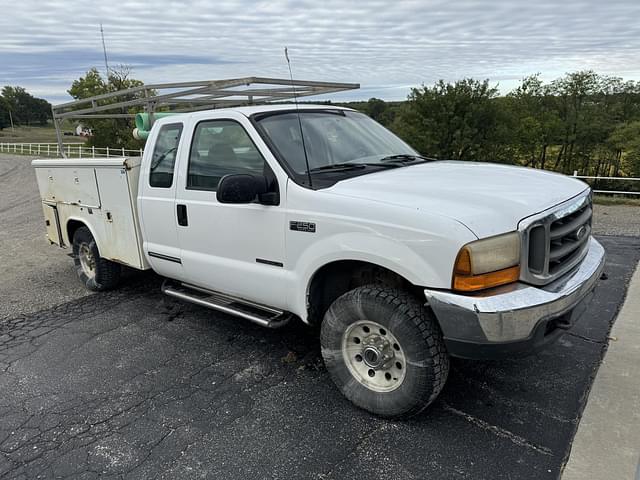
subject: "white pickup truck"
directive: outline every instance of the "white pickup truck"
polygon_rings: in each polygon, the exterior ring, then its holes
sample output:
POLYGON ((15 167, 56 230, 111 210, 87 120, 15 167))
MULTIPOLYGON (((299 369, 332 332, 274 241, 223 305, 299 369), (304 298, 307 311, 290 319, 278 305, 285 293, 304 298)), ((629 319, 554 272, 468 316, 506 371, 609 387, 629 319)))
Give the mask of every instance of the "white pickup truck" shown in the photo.
POLYGON ((92 291, 116 287, 122 266, 153 270, 165 278, 164 293, 275 328, 294 318, 319 327, 324 362, 337 387, 356 405, 381 416, 400 417, 419 413, 436 398, 447 380, 449 357, 486 358, 530 353, 548 344, 573 325, 585 308, 604 266, 604 249, 591 235, 592 197, 589 187, 580 181, 549 172, 496 164, 443 161, 423 157, 399 138, 360 112, 328 105, 265 105, 185 113, 158 119, 150 131, 143 157, 94 160, 64 159, 33 161, 41 194, 49 241, 72 251, 79 278, 92 291))

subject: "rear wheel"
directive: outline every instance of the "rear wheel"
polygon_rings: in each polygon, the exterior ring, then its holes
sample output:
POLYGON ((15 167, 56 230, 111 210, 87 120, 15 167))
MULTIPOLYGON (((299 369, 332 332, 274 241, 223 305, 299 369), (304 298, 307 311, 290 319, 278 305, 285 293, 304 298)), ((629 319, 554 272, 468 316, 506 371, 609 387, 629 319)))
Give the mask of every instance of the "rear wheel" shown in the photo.
POLYGON ((101 291, 113 288, 118 284, 121 272, 121 265, 102 258, 99 253, 95 240, 87 227, 80 227, 76 231, 73 237, 73 256, 77 274, 82 283, 89 289, 95 291, 101 291))
POLYGON ((449 360, 438 324, 430 310, 408 293, 395 289, 372 285, 357 288, 341 296, 331 305, 322 322, 321 333, 322 354, 330 375, 343 394, 356 405, 375 414, 387 417, 408 417, 421 412, 437 397, 445 384, 449 368, 449 360))

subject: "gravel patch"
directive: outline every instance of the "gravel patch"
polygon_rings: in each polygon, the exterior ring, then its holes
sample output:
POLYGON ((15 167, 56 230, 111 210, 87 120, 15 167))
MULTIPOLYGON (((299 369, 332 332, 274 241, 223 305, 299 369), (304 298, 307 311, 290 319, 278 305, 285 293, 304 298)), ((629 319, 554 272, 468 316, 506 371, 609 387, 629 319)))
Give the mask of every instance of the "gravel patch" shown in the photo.
POLYGON ((36 157, 0 155, 0 246, 0 264, 2 268, 2 280, 0 284, 0 320, 34 312, 57 305, 91 294, 77 280, 72 260, 66 255, 70 252, 51 245, 47 242, 43 214, 35 174, 30 161, 36 157))
POLYGON ((636 236, 640 237, 640 206, 630 205, 601 205, 595 204, 594 209, 593 228, 594 234, 599 235, 636 236))

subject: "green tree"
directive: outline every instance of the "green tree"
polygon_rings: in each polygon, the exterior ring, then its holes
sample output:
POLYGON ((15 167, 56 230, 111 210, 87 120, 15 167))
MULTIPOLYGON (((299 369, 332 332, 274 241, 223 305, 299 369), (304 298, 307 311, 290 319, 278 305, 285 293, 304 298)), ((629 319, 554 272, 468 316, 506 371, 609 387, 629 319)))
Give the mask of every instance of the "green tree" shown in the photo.
POLYGON ((340 105, 358 110, 366 114, 381 124, 389 128, 391 127, 402 102, 386 102, 382 100, 374 97, 365 102, 359 101, 353 102, 341 103, 340 105))
POLYGON ((395 119, 397 111, 397 107, 395 103, 386 102, 377 98, 370 98, 364 105, 362 109, 365 113, 381 124, 388 126, 392 125, 395 119))
POLYGON ((600 78, 594 71, 581 71, 568 74, 564 77, 553 81, 550 86, 550 91, 557 100, 557 109, 561 123, 561 147, 558 152, 554 166, 554 170, 559 170, 569 174, 579 167, 588 167, 594 144, 593 131, 587 132, 586 126, 596 126, 592 123, 596 120, 593 115, 597 111, 592 102, 600 92, 600 78), (576 159, 580 157, 583 161, 579 165, 576 159))
POLYGON ((513 146, 513 152, 516 157, 522 159, 525 165, 533 167, 545 168, 549 149, 555 141, 560 124, 560 120, 554 106, 555 101, 549 90, 549 87, 544 85, 538 74, 524 78, 519 86, 507 95, 507 106, 511 111, 512 119, 511 128, 511 139, 513 146))
POLYGON ((113 91, 104 80, 96 68, 92 68, 82 77, 74 81, 68 92, 74 99, 82 99, 106 93, 113 91))
MULTIPOLYGON (((90 70, 82 77, 74 81, 68 92, 74 99, 81 99, 103 94, 119 91, 143 85, 142 81, 131 78, 131 69, 125 65, 110 70, 107 79, 103 78, 95 67, 90 70)), ((132 120, 119 118, 112 119, 90 120, 82 123, 93 130, 93 135, 87 144, 99 147, 108 147, 134 149, 142 147, 145 142, 134 139, 132 133, 134 126, 132 120)), ((114 103, 113 99, 106 99, 96 102, 96 105, 106 105, 114 103)), ((136 93, 126 97, 118 97, 118 101, 125 101, 137 98, 136 93)), ((137 113, 133 110, 128 110, 123 108, 120 113, 137 113)))
POLYGON ((10 126, 9 110, 3 97, 0 96, 0 131, 10 126))
MULTIPOLYGON (((3 107, 2 108, 6 116, 10 110, 14 124, 19 125, 37 125, 35 124, 45 125, 51 117, 51 105, 46 100, 34 97, 23 88, 18 86, 14 87, 10 86, 5 86, 2 90, 3 107)), ((0 112, 0 116, 4 115, 0 112)))
POLYGON ((451 84, 441 80, 431 87, 423 86, 412 90, 404 107, 400 112, 393 127, 395 131, 422 153, 440 158, 479 160, 498 160, 489 157, 490 153, 495 154, 496 149, 491 147, 491 142, 497 141, 496 136, 504 131, 497 128, 500 116, 497 103, 492 101, 498 94, 497 88, 490 86, 488 80, 480 81, 472 79, 464 79, 451 84))
POLYGON ((626 171, 631 177, 640 177, 640 120, 618 125, 609 138, 608 141, 615 153, 616 157, 615 169, 611 172, 612 176, 618 176, 621 170, 626 171))

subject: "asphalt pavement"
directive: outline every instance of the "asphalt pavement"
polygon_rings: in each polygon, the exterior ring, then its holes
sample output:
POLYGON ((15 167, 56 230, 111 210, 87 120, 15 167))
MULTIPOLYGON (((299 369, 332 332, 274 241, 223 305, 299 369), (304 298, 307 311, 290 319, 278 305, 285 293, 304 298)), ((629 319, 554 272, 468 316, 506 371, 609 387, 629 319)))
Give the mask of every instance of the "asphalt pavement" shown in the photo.
MULTIPOLYGON (((630 277, 640 256, 640 239, 635 237, 599 236, 607 251, 606 280, 601 281, 591 306, 574 330, 537 356, 505 361, 485 362, 454 360, 447 385, 438 400, 419 417, 403 422, 381 420, 355 408, 337 392, 321 362, 316 331, 295 323, 273 332, 238 319, 164 298, 158 290, 162 279, 150 273, 132 274, 117 291, 88 295, 75 291, 71 260, 60 250, 48 247, 45 266, 19 258, 1 258, 32 295, 34 304, 17 296, 17 286, 0 285, 3 305, 8 298, 15 302, 0 316, 0 478, 222 478, 226 479, 299 478, 334 479, 352 478, 391 479, 446 478, 473 479, 557 479, 566 460, 590 388, 607 345, 608 332, 623 301, 630 277), (54 271, 58 281, 47 288, 46 269, 54 271)), ((23 217, 0 206, 2 241, 20 242, 19 231, 10 231, 23 217)), ((24 219, 24 225, 42 221, 31 197, 23 203, 33 216, 24 219)), ((15 257, 23 254, 12 246, 15 257)))

